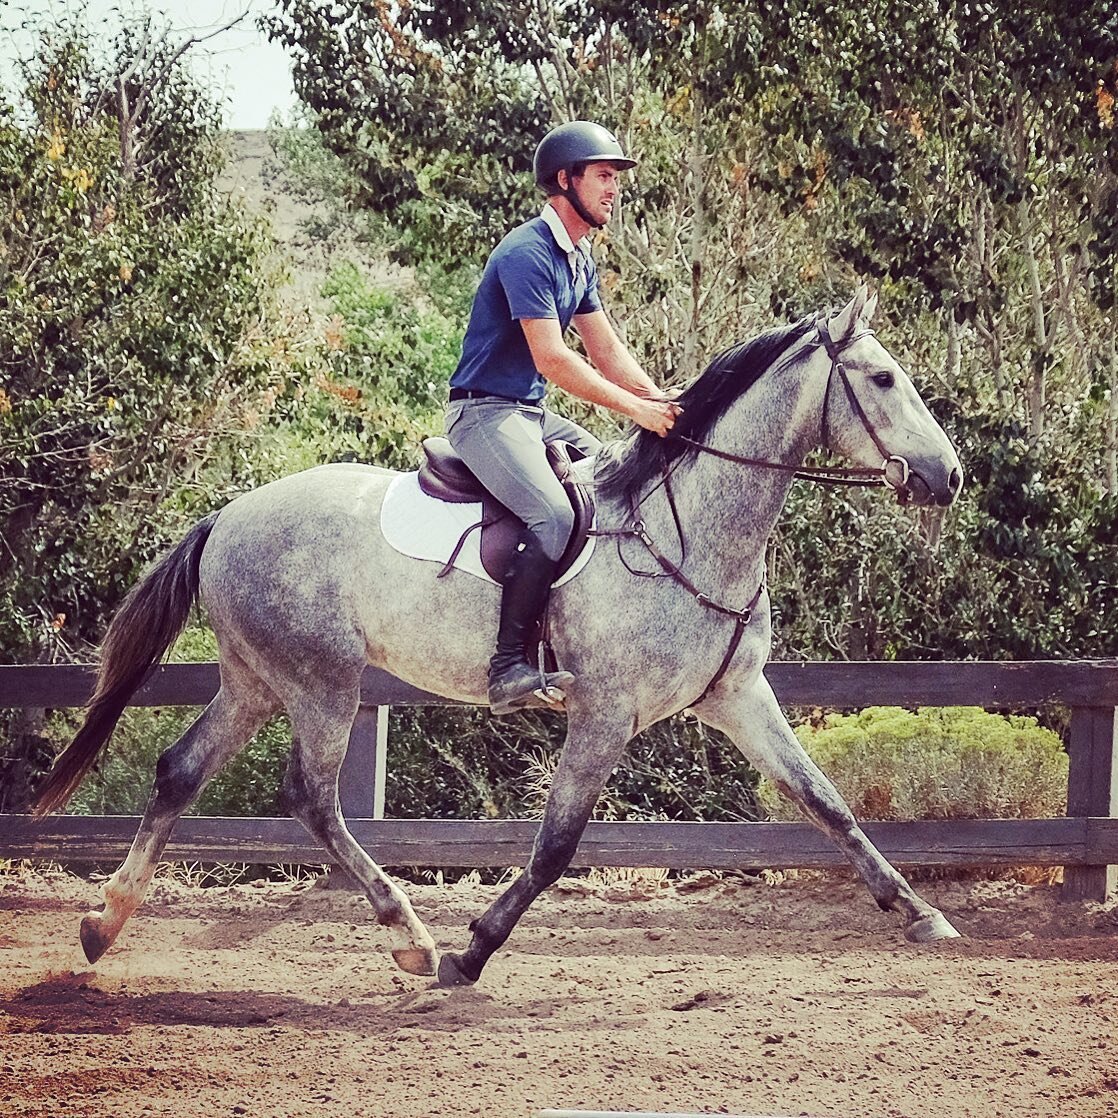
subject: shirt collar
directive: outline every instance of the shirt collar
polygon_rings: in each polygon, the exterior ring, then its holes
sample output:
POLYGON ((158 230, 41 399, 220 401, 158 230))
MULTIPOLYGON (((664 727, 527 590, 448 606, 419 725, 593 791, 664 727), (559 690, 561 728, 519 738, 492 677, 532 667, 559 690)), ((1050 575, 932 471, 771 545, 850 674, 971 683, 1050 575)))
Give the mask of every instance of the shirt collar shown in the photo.
POLYGON ((587 239, 583 238, 575 245, 559 214, 551 204, 547 203, 544 207, 541 216, 551 231, 560 249, 565 252, 573 274, 577 274, 580 256, 588 251, 587 239))

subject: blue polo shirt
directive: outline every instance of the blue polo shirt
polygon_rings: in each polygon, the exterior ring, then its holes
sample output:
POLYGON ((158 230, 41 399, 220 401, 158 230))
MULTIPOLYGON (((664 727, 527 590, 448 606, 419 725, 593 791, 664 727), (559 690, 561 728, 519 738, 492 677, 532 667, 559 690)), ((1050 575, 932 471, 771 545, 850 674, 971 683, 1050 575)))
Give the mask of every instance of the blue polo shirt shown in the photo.
POLYGON ((601 311, 596 266, 584 242, 573 246, 556 213, 535 217, 510 231, 488 258, 472 307, 460 361, 450 381, 451 387, 475 390, 502 396, 536 401, 544 397, 546 381, 536 370, 521 324, 520 319, 558 319, 562 331, 566 331, 574 315, 601 311))

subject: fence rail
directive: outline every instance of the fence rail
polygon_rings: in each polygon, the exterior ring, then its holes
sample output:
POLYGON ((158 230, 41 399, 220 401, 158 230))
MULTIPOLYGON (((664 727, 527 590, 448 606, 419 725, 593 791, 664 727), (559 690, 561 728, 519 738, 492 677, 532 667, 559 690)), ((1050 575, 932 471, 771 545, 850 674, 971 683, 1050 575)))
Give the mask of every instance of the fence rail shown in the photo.
MULTIPOLYGON (((1118 840, 1118 660, 1050 662, 771 663, 765 672, 782 703, 857 708, 873 705, 969 705, 1002 708, 1060 705, 1070 708, 1068 818, 1030 820, 967 820, 867 823, 864 828, 887 857, 903 866, 964 866, 1031 864, 1064 866, 1065 895, 1071 900, 1104 899, 1115 889, 1118 840)), ((525 863, 536 825, 530 821, 493 821, 382 819, 388 706, 452 703, 370 667, 362 682, 362 703, 340 780, 340 798, 355 837, 387 865, 438 866, 511 866, 525 863)), ((844 864, 836 849, 815 828, 799 823, 592 823, 580 845, 573 865, 709 868, 822 867, 844 864)), ((179 822, 166 852, 172 860, 319 863, 329 859, 300 826, 287 819, 186 817, 179 822)), ((58 816, 39 821, 17 815, 0 815, 0 857, 46 857, 75 863, 119 858, 127 849, 139 821, 129 817, 58 816)), ((67 707, 83 705, 92 690, 92 671, 87 665, 0 666, 0 707, 67 707)), ((216 663, 163 665, 132 699, 133 706, 203 705, 213 697, 220 683, 216 663)))

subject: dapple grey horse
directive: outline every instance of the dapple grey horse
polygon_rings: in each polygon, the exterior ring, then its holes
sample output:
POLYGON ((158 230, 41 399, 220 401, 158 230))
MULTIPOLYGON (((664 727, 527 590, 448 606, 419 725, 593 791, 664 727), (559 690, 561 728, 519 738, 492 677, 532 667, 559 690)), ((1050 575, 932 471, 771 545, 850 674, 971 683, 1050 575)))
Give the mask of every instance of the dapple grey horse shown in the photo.
POLYGON ((843 310, 770 331, 721 354, 678 400, 684 408, 673 439, 637 432, 577 467, 596 489, 599 541, 585 570, 553 594, 549 628, 557 659, 577 677, 566 696, 567 736, 527 868, 473 925, 466 951, 442 956, 404 894, 350 835, 338 808, 337 777, 358 705, 361 674, 370 663, 430 692, 482 705, 499 599, 497 587, 465 573, 437 581, 437 566, 393 551, 380 536, 378 512, 393 473, 373 466, 341 464, 318 467, 247 492, 196 525, 133 589, 107 631, 96 687, 83 727, 55 764, 34 805, 38 814, 62 806, 91 766, 132 694, 182 629, 196 596, 204 602, 220 648, 221 690, 197 720, 160 758, 149 803, 130 852, 103 889, 103 908, 84 917, 80 937, 90 962, 102 956, 140 903, 174 824, 214 773, 279 709, 288 711, 295 740, 282 788, 284 805, 364 888, 401 969, 452 985, 473 982, 532 901, 567 868, 607 778, 632 736, 687 707, 729 736, 847 855, 881 908, 901 913, 909 940, 925 942, 958 934, 873 847, 832 785, 807 756, 786 721, 762 672, 770 649, 770 614, 764 572, 765 547, 797 467, 814 447, 825 446, 892 485, 904 503, 950 505, 963 483, 957 454, 898 364, 867 326, 877 299, 861 289, 843 310))

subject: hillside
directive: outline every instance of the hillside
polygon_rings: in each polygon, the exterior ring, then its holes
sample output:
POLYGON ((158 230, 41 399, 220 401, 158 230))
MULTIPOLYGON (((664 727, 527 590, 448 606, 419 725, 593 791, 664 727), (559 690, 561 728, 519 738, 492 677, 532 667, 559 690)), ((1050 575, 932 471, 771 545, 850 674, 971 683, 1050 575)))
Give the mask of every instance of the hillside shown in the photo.
POLYGON ((230 130, 226 134, 231 159, 219 182, 221 188, 242 199, 249 208, 268 217, 279 249, 290 261, 292 296, 299 299, 314 299, 323 279, 337 260, 350 259, 385 283, 406 282, 410 274, 379 259, 365 246, 357 243, 350 231, 333 229, 328 236, 320 235, 329 218, 329 208, 325 202, 310 202, 293 189, 272 150, 266 130, 230 130))

